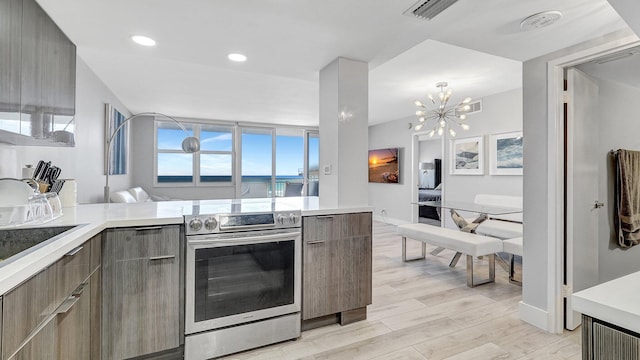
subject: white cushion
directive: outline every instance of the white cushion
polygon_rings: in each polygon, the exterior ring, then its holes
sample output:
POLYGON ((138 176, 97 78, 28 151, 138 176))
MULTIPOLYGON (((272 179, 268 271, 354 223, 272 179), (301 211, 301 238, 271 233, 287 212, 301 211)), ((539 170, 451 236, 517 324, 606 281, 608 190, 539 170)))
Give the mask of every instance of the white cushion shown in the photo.
POLYGON ((152 201, 147 192, 140 187, 134 187, 136 188, 132 188, 128 189, 128 191, 133 197, 137 202, 147 202, 152 201))
POLYGON ((503 252, 511 253, 512 254, 522 256, 523 254, 523 239, 522 237, 518 237, 516 238, 508 239, 503 241, 503 252))
POLYGON ((474 203, 478 204, 501 207, 506 208, 513 208, 521 211, 513 214, 497 215, 491 215, 491 219, 508 220, 506 221, 522 222, 522 216, 523 200, 521 196, 493 195, 495 194, 477 194, 474 199, 474 203))
POLYGON ((481 256, 495 253, 503 251, 502 241, 496 238, 479 235, 426 224, 405 224, 397 226, 397 233, 408 238, 425 242, 469 255, 476 256, 481 256))
POLYGON ((523 224, 508 221, 496 220, 489 219, 484 221, 476 228, 475 233, 483 235, 491 236, 502 239, 507 239, 511 238, 520 237, 523 235, 523 224))
POLYGON ((110 197, 111 202, 118 203, 135 203, 137 202, 135 198, 127 191, 119 191, 111 194, 110 197))

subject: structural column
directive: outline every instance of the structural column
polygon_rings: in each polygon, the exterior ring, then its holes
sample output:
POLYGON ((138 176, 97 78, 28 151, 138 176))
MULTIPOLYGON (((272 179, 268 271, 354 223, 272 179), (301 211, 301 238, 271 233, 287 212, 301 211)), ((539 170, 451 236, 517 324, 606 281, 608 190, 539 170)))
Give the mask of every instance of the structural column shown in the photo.
POLYGON ((320 133, 320 206, 325 207, 368 206, 368 63, 339 57, 333 61, 320 71, 319 129, 320 133))

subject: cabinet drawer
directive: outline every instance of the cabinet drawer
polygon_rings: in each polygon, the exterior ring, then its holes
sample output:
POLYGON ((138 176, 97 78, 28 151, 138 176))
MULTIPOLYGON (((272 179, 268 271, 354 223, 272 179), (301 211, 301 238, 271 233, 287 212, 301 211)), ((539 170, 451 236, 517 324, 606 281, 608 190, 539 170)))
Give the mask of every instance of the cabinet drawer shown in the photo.
POLYGON ((6 359, 17 350, 19 346, 36 327, 55 309, 54 300, 54 293, 49 286, 55 278, 53 266, 42 271, 8 293, 3 296, 3 304, 2 358, 6 359))
POLYGON ((115 261, 137 259, 162 256, 175 256, 177 260, 179 255, 172 244, 175 244, 176 239, 180 238, 180 225, 172 225, 170 226, 149 226, 133 228, 108 229, 108 234, 110 254, 115 261))
POLYGON ((56 306, 62 303, 73 291, 77 287, 89 277, 90 273, 91 251, 91 242, 88 241, 76 248, 55 263, 52 267, 55 278, 52 284, 55 288, 54 293, 56 306))
POLYGON ((2 348, 3 360, 12 354, 34 329, 46 319, 81 283, 87 279, 90 273, 90 242, 88 241, 75 249, 53 264, 4 295, 2 312, 3 316, 2 348))
POLYGON ((357 236, 371 235, 371 225, 372 227, 371 213, 358 213, 330 215, 323 215, 303 217, 303 242, 322 240, 331 240, 342 239, 357 236))

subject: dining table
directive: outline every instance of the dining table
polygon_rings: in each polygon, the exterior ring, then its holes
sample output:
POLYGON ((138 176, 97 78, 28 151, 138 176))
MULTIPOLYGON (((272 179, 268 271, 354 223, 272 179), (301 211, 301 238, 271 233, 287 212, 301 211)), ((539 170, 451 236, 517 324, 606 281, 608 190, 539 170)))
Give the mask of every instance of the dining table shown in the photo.
MULTIPOLYGON (((412 202, 412 204, 420 206, 427 206, 434 207, 438 209, 448 209, 454 222, 459 229, 464 232, 475 233, 477 227, 486 220, 494 217, 521 213, 523 208, 513 207, 508 207, 491 205, 460 201, 448 201, 436 200, 434 201, 426 201, 412 202), (469 212, 475 214, 473 219, 466 218, 460 215, 458 211, 465 212, 469 212)), ((457 252, 450 263, 450 267, 455 267, 462 254, 457 252)), ((430 253, 435 256, 445 249, 439 246, 430 253)))

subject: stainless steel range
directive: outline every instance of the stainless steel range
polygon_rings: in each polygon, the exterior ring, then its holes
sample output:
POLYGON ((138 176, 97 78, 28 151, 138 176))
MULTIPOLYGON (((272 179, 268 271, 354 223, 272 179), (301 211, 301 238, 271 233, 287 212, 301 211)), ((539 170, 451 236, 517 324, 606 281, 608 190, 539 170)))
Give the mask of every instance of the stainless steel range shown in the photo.
POLYGON ((207 359, 299 337, 300 332, 301 282, 301 211, 278 211, 229 214, 196 214, 185 216, 185 225, 187 238, 186 269, 185 359, 207 359))

